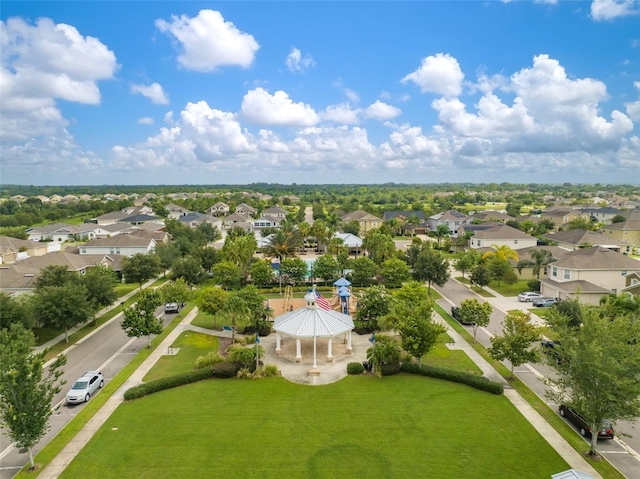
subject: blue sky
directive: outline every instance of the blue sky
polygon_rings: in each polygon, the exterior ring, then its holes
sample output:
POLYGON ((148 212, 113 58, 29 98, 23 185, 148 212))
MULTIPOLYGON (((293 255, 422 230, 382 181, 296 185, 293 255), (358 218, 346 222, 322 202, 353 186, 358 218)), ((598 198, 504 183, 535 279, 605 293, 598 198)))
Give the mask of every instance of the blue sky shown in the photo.
POLYGON ((640 183, 640 0, 540 1, 289 2, 23 1, 1 1, 0 15, 0 182, 42 185, 131 184, 363 183, 514 182, 640 183))

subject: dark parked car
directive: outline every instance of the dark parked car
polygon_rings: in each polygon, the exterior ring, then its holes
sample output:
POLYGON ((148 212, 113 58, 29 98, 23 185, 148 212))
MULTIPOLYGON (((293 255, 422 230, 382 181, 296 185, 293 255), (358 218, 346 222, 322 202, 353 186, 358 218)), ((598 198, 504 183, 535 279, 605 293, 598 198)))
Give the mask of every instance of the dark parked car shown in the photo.
POLYGON ((475 323, 463 320, 460 314, 460 308, 456 306, 452 306, 451 309, 451 313, 452 317, 462 324, 465 325, 472 325, 475 323))
MULTIPOLYGON (((591 429, 583 417, 573 409, 563 404, 559 406, 559 413, 576 427, 582 436, 587 437, 591 437, 591 429)), ((600 428, 598 431, 598 439, 613 439, 614 435, 613 426, 609 420, 603 420, 600 428)))
POLYGON ((546 339, 541 341, 542 351, 555 359, 556 363, 560 363, 563 360, 560 349, 561 347, 561 341, 555 341, 546 339))
POLYGON ((558 302, 557 298, 545 297, 541 298, 533 301, 533 306, 538 307, 549 307, 554 305, 558 303, 558 302))

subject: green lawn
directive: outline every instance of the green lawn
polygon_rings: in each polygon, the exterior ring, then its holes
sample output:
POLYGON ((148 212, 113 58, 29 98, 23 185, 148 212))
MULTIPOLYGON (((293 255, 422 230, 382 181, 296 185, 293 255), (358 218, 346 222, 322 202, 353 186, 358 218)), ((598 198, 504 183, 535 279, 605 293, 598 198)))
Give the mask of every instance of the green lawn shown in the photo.
POLYGON ((502 477, 538 479, 569 468, 563 460, 517 411, 506 398, 475 390, 464 385, 412 375, 399 375, 380 379, 372 376, 348 377, 336 383, 320 387, 292 384, 281 378, 254 380, 209 380, 162 392, 121 405, 62 474, 60 478, 89 477, 114 478, 182 478, 193 477, 268 478, 392 478, 437 477, 441 479, 502 477))
POLYGON ((218 324, 215 324, 214 316, 203 312, 198 310, 196 317, 192 319, 191 324, 195 326, 207 329, 221 329, 222 325, 222 321, 218 321, 218 324))
POLYGON ((218 338, 214 336, 187 330, 180 334, 180 335, 172 345, 173 348, 181 348, 175 355, 165 355, 160 357, 158 361, 146 375, 142 380, 146 382, 173 375, 193 370, 196 359, 200 356, 204 356, 210 351, 218 351, 218 338))
MULTIPOLYGON (((484 297, 496 297, 490 292, 480 288, 477 286, 470 286, 470 289, 475 292, 484 297)), ((470 282, 468 278, 460 276, 454 278, 459 281, 461 283, 466 285, 470 285, 470 282)))
POLYGON ((489 285, 490 288, 504 296, 511 297, 516 296, 522 292, 529 291, 528 280, 519 280, 512 285, 508 285, 503 281, 499 283, 493 279, 489 285))
POLYGON ((482 375, 481 369, 471 360, 467 354, 460 350, 454 350, 447 348, 446 343, 451 339, 446 333, 439 336, 439 341, 435 348, 422 358, 422 363, 440 367, 444 367, 474 374, 482 375))

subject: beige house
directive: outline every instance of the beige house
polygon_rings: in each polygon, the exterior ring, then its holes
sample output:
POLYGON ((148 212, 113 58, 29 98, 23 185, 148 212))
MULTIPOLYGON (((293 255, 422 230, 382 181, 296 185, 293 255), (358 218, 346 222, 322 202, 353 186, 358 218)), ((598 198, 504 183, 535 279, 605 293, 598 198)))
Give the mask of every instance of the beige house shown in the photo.
POLYGON ((482 229, 480 227, 485 225, 468 225, 459 229, 458 236, 467 231, 472 231, 473 235, 469 241, 469 246, 474 249, 496 246, 507 246, 514 250, 518 250, 537 246, 537 238, 505 224, 492 225, 488 228, 482 229))
POLYGON ((620 291, 631 295, 640 295, 640 272, 633 272, 626 275, 625 280, 626 278, 626 283, 624 288, 620 291))
POLYGON ((624 222, 607 225, 603 227, 603 232, 610 237, 617 240, 621 240, 633 244, 636 248, 640 248, 640 210, 638 211, 634 211, 627 216, 627 220, 624 222))
POLYGON ((569 208, 560 208, 556 209, 550 209, 546 210, 541 213, 541 219, 550 219, 556 226, 556 230, 564 226, 571 221, 580 218, 591 221, 591 217, 589 213, 569 208))
POLYGON ((14 263, 19 260, 24 259, 30 256, 42 256, 48 253, 51 247, 55 246, 55 250, 59 250, 60 246, 59 244, 53 244, 46 242, 39 242, 24 240, 6 236, 0 236, 0 264, 5 264, 14 263))
POLYGON ((229 213, 230 209, 229 205, 223 202, 216 202, 215 204, 210 207, 207 211, 209 213, 214 216, 223 216, 229 213))
POLYGON ((562 299, 577 298, 582 302, 589 304, 598 304, 600 299, 604 295, 618 292, 626 287, 626 276, 631 273, 640 272, 640 262, 609 249, 597 246, 574 250, 550 265, 547 277, 541 280, 541 291, 544 296, 555 297, 562 299))
POLYGON ((101 255, 114 254, 129 257, 139 253, 145 254, 152 252, 155 248, 156 242, 154 238, 145 237, 129 234, 119 234, 113 237, 93 240, 78 247, 80 255, 101 255))
POLYGON ((573 229, 575 230, 562 231, 554 233, 548 233, 542 236, 544 238, 554 242, 560 247, 570 250, 578 249, 584 246, 601 246, 623 254, 627 255, 632 253, 633 244, 620 239, 616 239, 598 232, 589 231, 582 229, 573 229))
POLYGON ((250 216, 252 216, 257 213, 257 209, 254 208, 244 203, 242 203, 238 205, 237 204, 235 212, 238 213, 250 216))
POLYGON ((368 231, 379 228, 383 224, 383 220, 363 210, 357 210, 343 216, 341 220, 345 222, 357 221, 360 225, 359 236, 363 238, 368 231))

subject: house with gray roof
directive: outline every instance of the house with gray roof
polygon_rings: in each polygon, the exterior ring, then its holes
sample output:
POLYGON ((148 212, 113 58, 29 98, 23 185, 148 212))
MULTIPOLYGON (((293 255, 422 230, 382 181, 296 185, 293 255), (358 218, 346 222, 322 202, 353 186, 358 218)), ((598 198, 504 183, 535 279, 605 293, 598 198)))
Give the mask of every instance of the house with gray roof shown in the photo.
POLYGON ((207 210, 208 213, 214 216, 223 216, 228 214, 230 210, 230 208, 228 204, 218 201, 220 202, 217 202, 213 205, 207 210))
POLYGON ((82 237, 87 238, 96 236, 92 232, 95 227, 89 227, 88 230, 82 229, 75 225, 71 225, 64 223, 57 223, 55 224, 39 226, 27 229, 27 233, 29 241, 49 241, 58 242, 73 241, 82 237))
POLYGON ((469 216, 456 210, 447 210, 433 215, 428 218, 427 223, 430 230, 434 231, 441 225, 446 225, 449 229, 451 235, 456 236, 460 226, 471 223, 472 218, 469 216))
POLYGON ((541 280, 541 291, 544 296, 555 297, 562 299, 575 298, 584 303, 598 305, 601 297, 611 293, 616 294, 626 286, 626 276, 631 273, 640 272, 640 262, 610 249, 597 246, 569 251, 565 256, 550 265, 547 276, 541 280))
POLYGON ((606 224, 611 224, 612 220, 616 215, 620 215, 624 211, 619 209, 611 207, 604 207, 600 208, 581 208, 580 211, 590 214, 592 221, 595 221, 606 224))
POLYGON ((147 238, 129 234, 119 234, 109 238, 96 239, 79 246, 79 250, 80 256, 85 255, 99 255, 116 254, 129 257, 139 253, 146 254, 151 252, 155 249, 156 241, 152 238, 147 238))
POLYGON ((601 233, 582 229, 572 229, 574 230, 562 231, 554 233, 549 233, 542 235, 542 238, 552 241, 560 247, 570 250, 578 249, 585 246, 601 246, 626 255, 631 253, 633 248, 633 244, 622 240, 610 237, 601 233))
POLYGON ((492 247, 493 245, 502 246, 507 246, 514 250, 518 250, 537 246, 537 238, 521 231, 508 225, 500 223, 489 223, 488 227, 484 228, 482 223, 475 225, 466 225, 459 230, 459 234, 468 231, 474 232, 469 241, 469 246, 474 249, 485 247, 492 247))
POLYGON ((238 213, 249 216, 252 216, 257 213, 257 209, 254 208, 250 206, 245 203, 240 203, 240 204, 236 206, 235 212, 238 213))
POLYGON ((0 264, 14 263, 20 260, 25 259, 30 256, 41 256, 46 254, 49 252, 51 246, 55 246, 58 251, 60 247, 59 244, 53 244, 46 242, 38 242, 19 239, 7 236, 0 236, 0 264))

